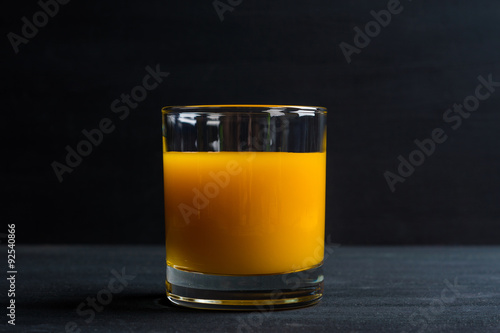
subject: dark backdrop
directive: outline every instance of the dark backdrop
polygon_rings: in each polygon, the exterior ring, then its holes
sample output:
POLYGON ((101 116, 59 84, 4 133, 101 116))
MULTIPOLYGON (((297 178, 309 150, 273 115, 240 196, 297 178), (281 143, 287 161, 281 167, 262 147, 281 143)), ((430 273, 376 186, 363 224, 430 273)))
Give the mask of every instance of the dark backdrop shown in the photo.
MULTIPOLYGON (((500 228, 500 88, 496 88, 456 130, 442 119, 447 109, 474 94, 480 75, 500 82, 500 5, 499 1, 403 0, 393 11, 390 23, 380 10, 387 10, 388 1, 282 1, 221 0, 222 22, 212 1, 73 1, 51 8, 53 17, 35 14, 42 9, 36 0, 5 3, 1 11, 2 27, 2 188, 6 195, 1 201, 6 223, 16 223, 18 243, 160 243, 164 242, 160 108, 165 105, 249 103, 320 105, 329 108, 328 131, 327 232, 332 242, 347 244, 447 244, 498 243, 500 228), (407 159, 417 147, 413 140, 430 138, 433 128, 442 128, 448 138, 402 183, 398 181, 392 193, 383 174, 387 171, 397 174, 399 154, 407 159), (54 161, 65 163, 66 145, 74 149, 85 136, 82 131, 95 129, 107 117, 114 128, 60 183, 51 165, 54 161), (147 66, 164 72, 157 87, 148 91, 145 99, 124 113, 123 102, 110 106, 121 94, 140 93, 147 66), (385 20, 385 27, 369 24, 371 40, 357 39, 359 48, 348 63, 339 45, 343 42, 355 46, 356 27, 362 29, 373 19, 372 10, 385 20), (10 31, 22 37, 23 17, 32 23, 34 13, 39 25, 38 33, 19 44, 17 55, 9 38, 14 38, 10 31)), ((24 33, 34 35, 27 27, 24 33)))

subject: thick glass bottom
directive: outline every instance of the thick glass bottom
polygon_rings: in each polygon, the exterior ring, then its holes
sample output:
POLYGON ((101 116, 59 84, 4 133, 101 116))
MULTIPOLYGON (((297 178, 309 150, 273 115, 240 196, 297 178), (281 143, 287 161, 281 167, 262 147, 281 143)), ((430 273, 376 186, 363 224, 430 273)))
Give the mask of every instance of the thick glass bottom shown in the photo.
POLYGON ((219 310, 234 310, 267 311, 303 307, 315 304, 323 297, 323 279, 322 264, 311 269, 283 274, 239 276, 231 275, 213 275, 180 270, 167 265, 166 291, 168 299, 175 304, 193 308, 219 310))

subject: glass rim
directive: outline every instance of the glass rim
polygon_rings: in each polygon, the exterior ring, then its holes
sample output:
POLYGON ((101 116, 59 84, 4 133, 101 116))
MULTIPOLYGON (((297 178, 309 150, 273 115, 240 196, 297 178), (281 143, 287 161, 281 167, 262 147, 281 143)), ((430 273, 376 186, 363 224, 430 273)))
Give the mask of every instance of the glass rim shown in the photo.
MULTIPOLYGON (((186 105, 166 106, 161 109, 163 115, 173 112, 182 112, 213 113, 236 112, 236 110, 223 110, 226 109, 243 109, 247 113, 259 113, 270 110, 282 111, 283 112, 304 111, 314 113, 326 114, 327 110, 325 107, 319 106, 286 105, 286 104, 281 105, 267 104, 216 104, 212 105, 186 105), (264 108, 267 110, 263 110, 255 111, 251 109, 264 108)), ((241 112, 243 110, 237 110, 241 112)))

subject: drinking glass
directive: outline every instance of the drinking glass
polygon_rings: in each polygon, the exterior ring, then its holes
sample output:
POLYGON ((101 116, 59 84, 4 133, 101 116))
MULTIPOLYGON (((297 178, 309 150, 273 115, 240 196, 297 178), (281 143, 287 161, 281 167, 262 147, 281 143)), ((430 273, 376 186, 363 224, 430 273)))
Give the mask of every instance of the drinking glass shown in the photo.
POLYGON ((253 310, 257 308, 276 309, 301 307, 317 303, 323 295, 323 277, 326 157, 326 109, 322 107, 276 105, 196 105, 166 107, 162 109, 166 247, 166 291, 168 299, 176 304, 188 307, 210 309, 253 310))

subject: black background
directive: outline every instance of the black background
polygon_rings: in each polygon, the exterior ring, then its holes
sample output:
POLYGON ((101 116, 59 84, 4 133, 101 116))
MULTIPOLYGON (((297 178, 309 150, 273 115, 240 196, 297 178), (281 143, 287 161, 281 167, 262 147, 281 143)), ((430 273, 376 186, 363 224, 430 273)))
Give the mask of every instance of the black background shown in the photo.
POLYGON ((256 1, 244 0, 220 20, 212 1, 72 1, 59 7, 59 12, 15 54, 6 34, 21 34, 23 15, 30 21, 40 7, 34 0, 5 3, 1 12, 2 30, 2 169, 3 209, 6 223, 15 223, 18 243, 164 243, 160 107, 167 105, 234 103, 320 105, 329 109, 328 130, 327 233, 331 242, 347 244, 498 244, 500 228, 500 87, 455 131, 441 119, 445 111, 474 93, 480 75, 500 82, 500 2, 402 0, 403 11, 392 19, 348 65, 339 46, 342 41, 353 45, 354 29, 374 20, 369 11, 387 9, 387 1, 256 1), (399 154, 407 157, 416 147, 412 141, 426 139, 437 126, 444 129, 449 138, 403 183, 398 183, 392 194, 383 176, 385 171, 397 172, 399 154), (84 137, 81 130, 97 128, 102 118, 112 119, 115 128, 60 184, 50 164, 54 161, 64 163, 67 145, 75 148, 84 137), (110 103, 142 82, 146 66, 157 67, 170 75, 122 120, 110 109, 110 103))

